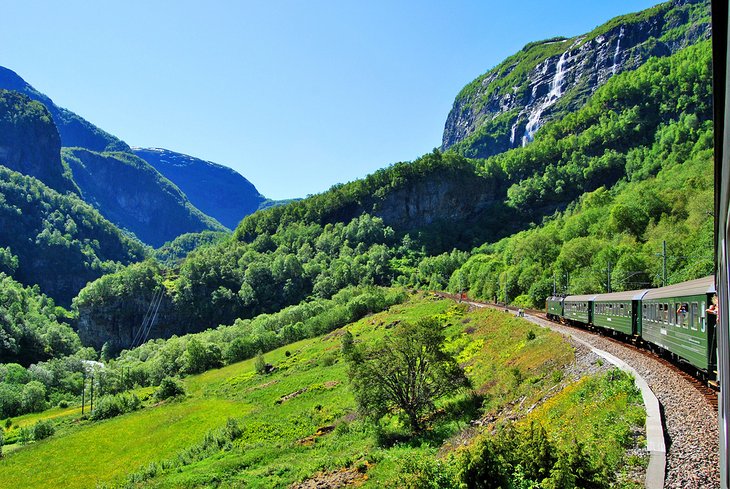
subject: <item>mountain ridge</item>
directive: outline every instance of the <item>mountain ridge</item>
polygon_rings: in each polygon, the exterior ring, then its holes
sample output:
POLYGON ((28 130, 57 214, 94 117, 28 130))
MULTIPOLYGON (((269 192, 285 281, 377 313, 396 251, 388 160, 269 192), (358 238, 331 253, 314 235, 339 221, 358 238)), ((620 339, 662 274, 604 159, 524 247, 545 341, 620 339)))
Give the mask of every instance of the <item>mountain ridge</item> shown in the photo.
POLYGON ((148 148, 132 147, 131 151, 154 167, 160 173, 178 186, 194 206, 215 219, 228 228, 233 229, 247 215, 256 211, 266 200, 251 182, 233 169, 221 164, 162 148, 148 148))
POLYGON ((614 18, 585 34, 568 39, 561 37, 529 43, 523 48, 465 86, 456 97, 445 124, 441 150, 453 150, 470 157, 484 158, 529 143, 539 128, 549 121, 559 118, 583 105, 595 90, 616 74, 635 69, 653 56, 667 56, 710 35, 709 0, 673 0, 643 11, 614 18))

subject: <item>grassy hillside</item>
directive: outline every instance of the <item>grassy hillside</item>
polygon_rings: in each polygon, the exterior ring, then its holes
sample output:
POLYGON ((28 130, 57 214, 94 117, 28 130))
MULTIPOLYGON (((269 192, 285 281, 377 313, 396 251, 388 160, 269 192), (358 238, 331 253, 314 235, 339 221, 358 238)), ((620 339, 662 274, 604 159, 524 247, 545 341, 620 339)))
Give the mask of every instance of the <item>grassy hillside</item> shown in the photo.
MULTIPOLYGON (((389 311, 369 316, 347 327, 358 342, 369 342, 388 333, 393 323, 434 316, 446 327, 447 349, 455 354, 474 384, 476 395, 459 394, 442 402, 430 422, 432 428, 413 439, 398 417, 389 417, 378 429, 358 416, 348 383, 347 368, 340 352, 342 330, 282 347, 265 355, 265 360, 275 368, 269 374, 257 374, 252 359, 185 379, 187 394, 183 399, 156 404, 149 399, 143 409, 107 421, 59 423, 55 436, 11 452, 0 464, 0 477, 8 487, 86 487, 97 484, 122 485, 129 487, 206 487, 212 485, 259 487, 285 487, 302 481, 341 477, 364 483, 369 487, 402 486, 399 481, 420 477, 413 467, 414 459, 433 470, 439 462, 452 467, 443 474, 457 474, 461 455, 449 442, 457 435, 473 441, 469 421, 488 413, 499 414, 505 407, 514 412, 515 399, 527 408, 564 383, 561 369, 573 360, 573 352, 560 336, 503 313, 489 310, 470 311, 452 302, 419 295, 389 311)), ((617 415, 616 425, 642 421, 617 415)), ((144 398, 149 390, 137 392, 144 398)))

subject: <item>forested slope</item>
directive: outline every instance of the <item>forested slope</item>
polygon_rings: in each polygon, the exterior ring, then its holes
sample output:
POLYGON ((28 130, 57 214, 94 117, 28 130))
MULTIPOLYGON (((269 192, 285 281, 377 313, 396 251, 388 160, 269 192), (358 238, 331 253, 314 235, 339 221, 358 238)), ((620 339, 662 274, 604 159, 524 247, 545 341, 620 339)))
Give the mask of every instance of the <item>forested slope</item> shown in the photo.
MULTIPOLYGON (((168 288, 170 315, 159 320, 165 336, 172 334, 167 325, 176 324, 184 331, 198 330, 294 304, 311 295, 327 298, 345 285, 401 283, 416 286, 467 288, 482 297, 529 295, 520 301, 537 305, 552 288, 552 276, 570 272, 571 290, 601 286, 597 277, 589 281, 587 267, 595 274, 610 258, 616 279, 614 290, 640 282, 656 283, 656 260, 630 261, 630 255, 645 253, 666 238, 674 255, 690 257, 676 262, 677 273, 670 279, 693 278, 709 271, 704 253, 711 200, 705 189, 711 187, 711 66, 709 43, 705 41, 669 57, 653 59, 637 70, 617 75, 600 88, 582 109, 540 129, 533 143, 484 160, 469 160, 456 154, 433 152, 411 163, 401 163, 307 199, 246 217, 230 240, 191 254, 180 267, 179 274, 168 288), (492 248, 489 244, 520 229, 528 229, 571 206, 566 216, 573 216, 584 192, 594 192, 591 202, 600 197, 602 217, 576 217, 574 221, 597 219, 600 224, 584 223, 580 230, 563 238, 547 230, 524 255, 500 255, 483 268, 473 264, 488 261, 483 256, 542 230, 527 231, 492 248), (465 261, 473 243, 487 243, 456 277, 450 277, 465 261), (585 253, 582 260, 560 258, 563 243, 585 253), (607 239, 616 249, 600 260, 607 239), (464 249, 429 257, 456 244, 464 249), (624 273, 635 280, 619 279, 624 273), (572 237, 584 239, 571 245, 572 237)), ((113 340, 123 347, 128 331, 99 334, 109 315, 94 304, 133 303, 131 292, 120 288, 105 289, 92 283, 75 304, 98 344, 113 340)), ((147 304, 141 303, 135 313, 139 324, 147 304)))
POLYGON ((24 285, 39 285, 41 290, 63 305, 69 306, 72 299, 86 283, 129 263, 142 259, 146 253, 145 247, 136 240, 125 235, 89 205, 73 194, 61 194, 49 188, 35 178, 29 177, 0 166, 0 247, 7 247, 9 254, 14 256, 12 268, 5 270, 24 285))
POLYGON ((93 205, 108 219, 121 228, 129 230, 145 243, 158 247, 182 234, 207 230, 221 231, 225 229, 222 225, 193 206, 183 192, 144 160, 130 153, 120 152, 99 153, 80 148, 64 148, 62 152, 63 160, 70 169, 75 182, 79 185, 82 198, 93 205))

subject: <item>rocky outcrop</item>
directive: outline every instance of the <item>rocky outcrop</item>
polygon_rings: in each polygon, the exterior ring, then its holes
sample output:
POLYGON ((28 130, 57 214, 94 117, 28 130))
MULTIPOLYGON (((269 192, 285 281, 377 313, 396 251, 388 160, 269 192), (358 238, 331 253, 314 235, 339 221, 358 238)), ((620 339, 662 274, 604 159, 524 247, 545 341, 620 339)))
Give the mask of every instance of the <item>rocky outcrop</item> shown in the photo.
POLYGON ((623 16, 612 20, 588 34, 569 39, 559 38, 529 44, 521 51, 465 87, 457 97, 447 119, 443 136, 442 149, 452 148, 470 157, 486 157, 531 142, 539 128, 547 122, 579 108, 595 90, 616 74, 637 68, 653 56, 667 56, 688 45, 710 36, 709 0, 675 0, 639 13, 623 16))
POLYGON ((51 99, 34 88, 13 71, 0 66, 0 89, 12 90, 21 93, 34 100, 39 102, 47 108, 57 128, 60 135, 62 147, 83 147, 95 151, 129 151, 128 145, 122 141, 97 127, 71 111, 57 106, 51 99))
POLYGON ((61 141, 57 130, 47 110, 42 104, 32 101, 27 97, 16 92, 0 90, 0 164, 12 170, 37 178, 45 184, 62 193, 73 189, 73 185, 64 172, 60 157, 61 141))
POLYGON ((221 231, 225 229, 218 222, 196 209, 179 189, 143 160, 128 153, 98 153, 79 148, 63 148, 64 161, 70 166, 74 180, 81 190, 83 199, 93 205, 108 219, 120 227, 132 231, 141 241, 156 247, 184 233, 212 230, 221 231))
POLYGON ((214 218, 230 229, 234 229, 245 216, 255 212, 266 199, 258 191, 253 184, 233 169, 208 161, 203 160, 187 155, 159 148, 132 148, 134 154, 143 159, 184 192, 192 204, 206 214, 214 218))

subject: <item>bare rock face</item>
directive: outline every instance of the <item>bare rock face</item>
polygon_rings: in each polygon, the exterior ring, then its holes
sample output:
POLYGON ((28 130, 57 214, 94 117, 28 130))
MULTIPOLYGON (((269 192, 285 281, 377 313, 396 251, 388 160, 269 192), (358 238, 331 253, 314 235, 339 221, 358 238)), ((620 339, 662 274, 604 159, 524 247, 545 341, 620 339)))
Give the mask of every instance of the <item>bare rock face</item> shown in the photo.
POLYGON ((613 19, 590 33, 570 39, 558 38, 531 44, 464 88, 457 97, 446 121, 441 149, 453 148, 469 157, 487 157, 531 142, 539 128, 552 119, 560 117, 584 104, 588 97, 612 77, 624 71, 635 69, 652 57, 667 56, 699 40, 709 38, 711 32, 708 0, 677 0, 645 11, 613 19))
POLYGON ((63 193, 73 188, 72 182, 63 175, 64 170, 60 158, 61 139, 58 132, 48 112, 44 106, 16 92, 0 90, 0 164, 10 169, 36 178, 50 187, 63 193))

